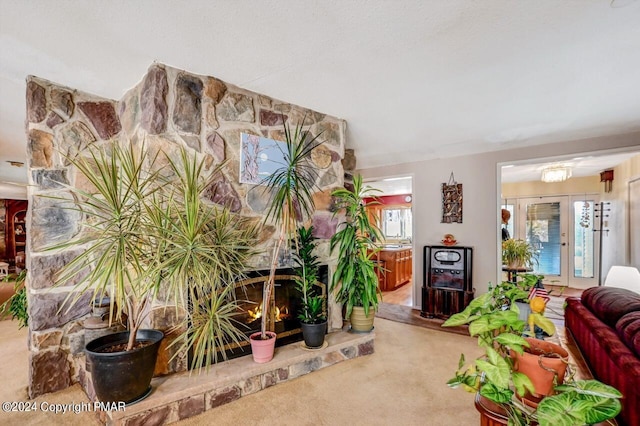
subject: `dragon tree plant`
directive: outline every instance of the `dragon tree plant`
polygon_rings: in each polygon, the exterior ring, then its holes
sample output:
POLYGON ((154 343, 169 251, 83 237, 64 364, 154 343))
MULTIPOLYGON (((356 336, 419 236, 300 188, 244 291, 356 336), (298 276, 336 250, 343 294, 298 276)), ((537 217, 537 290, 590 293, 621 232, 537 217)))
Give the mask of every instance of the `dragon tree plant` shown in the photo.
POLYGON ((176 160, 158 150, 153 156, 145 144, 124 140, 93 147, 68 160, 89 183, 83 188, 67 186, 74 198, 73 206, 67 208, 81 212, 86 219, 81 233, 69 241, 57 244, 49 249, 81 248, 82 252, 60 271, 56 281, 59 286, 73 281, 75 288, 64 304, 74 303, 88 291, 94 301, 108 295, 111 302, 109 312, 110 323, 125 318, 130 333, 126 351, 134 347, 137 332, 159 297, 181 309, 183 335, 173 342, 185 351, 194 349, 194 366, 209 365, 225 345, 246 338, 233 318, 237 306, 232 285, 247 267, 257 233, 256 224, 231 214, 228 209, 203 201, 202 195, 222 166, 207 170, 204 161, 182 149, 176 160))
POLYGON ((270 195, 271 199, 265 219, 265 223, 270 220, 276 225, 278 238, 273 247, 269 277, 263 288, 263 311, 261 321, 261 336, 263 340, 268 338, 266 333, 269 316, 269 306, 275 283, 275 276, 279 261, 280 251, 283 246, 289 249, 292 241, 296 240, 297 227, 313 214, 315 208, 313 193, 317 187, 316 182, 318 175, 316 168, 311 162, 311 154, 322 142, 318 140, 320 134, 314 135, 307 129, 303 128, 305 118, 293 130, 283 117, 284 126, 284 149, 277 147, 281 150, 284 161, 275 171, 262 181, 266 192, 270 195))

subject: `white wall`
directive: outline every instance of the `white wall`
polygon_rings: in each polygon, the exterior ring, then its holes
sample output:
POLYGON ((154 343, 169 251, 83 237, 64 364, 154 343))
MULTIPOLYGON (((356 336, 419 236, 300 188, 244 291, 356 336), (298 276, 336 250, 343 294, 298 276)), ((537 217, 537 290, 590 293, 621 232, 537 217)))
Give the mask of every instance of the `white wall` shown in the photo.
POLYGON ((630 134, 586 139, 471 155, 359 170, 365 178, 383 178, 387 176, 413 175, 414 261, 414 307, 421 306, 421 289, 423 279, 423 246, 438 244, 445 233, 455 234, 459 245, 473 247, 473 282, 477 295, 486 292, 489 282, 496 282, 501 279, 499 260, 499 222, 498 218, 500 186, 497 175, 500 164, 514 161, 555 157, 566 157, 615 149, 623 150, 630 147, 640 148, 640 132, 630 134), (447 182, 452 170, 458 183, 463 183, 463 224, 441 224, 441 184, 447 182))
POLYGON ((614 168, 614 177, 611 193, 602 193, 603 201, 610 202, 606 228, 611 230, 603 235, 603 274, 606 274, 610 267, 614 265, 628 265, 640 267, 631 260, 630 251, 631 232, 636 232, 635 239, 639 239, 640 228, 637 224, 631 227, 629 222, 631 218, 629 212, 629 181, 640 179, 640 156, 635 156, 614 168))

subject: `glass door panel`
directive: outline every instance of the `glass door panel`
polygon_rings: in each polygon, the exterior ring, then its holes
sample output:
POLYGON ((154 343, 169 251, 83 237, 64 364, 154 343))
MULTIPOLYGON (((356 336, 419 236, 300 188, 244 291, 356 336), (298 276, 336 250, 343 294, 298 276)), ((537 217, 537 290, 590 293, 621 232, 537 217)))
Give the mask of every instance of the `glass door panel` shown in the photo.
POLYGON ((586 288, 598 285, 598 253, 599 233, 594 232, 595 205, 598 201, 596 196, 591 195, 581 197, 573 196, 571 204, 572 210, 572 243, 571 258, 572 262, 571 269, 572 272, 569 277, 569 286, 577 288, 586 288))
POLYGON ((519 199, 519 211, 523 216, 518 222, 518 238, 523 239, 532 245, 538 254, 538 262, 534 266, 533 273, 545 275, 545 282, 551 282, 555 285, 568 286, 568 241, 567 197, 545 197, 533 199, 519 199))

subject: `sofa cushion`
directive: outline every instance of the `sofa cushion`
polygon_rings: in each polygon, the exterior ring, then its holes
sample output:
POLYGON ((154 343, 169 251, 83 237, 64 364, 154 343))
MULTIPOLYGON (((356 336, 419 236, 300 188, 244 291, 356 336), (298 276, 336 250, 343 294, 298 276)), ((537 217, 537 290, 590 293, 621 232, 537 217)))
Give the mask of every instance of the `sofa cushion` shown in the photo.
POLYGON ((583 292, 581 298, 583 305, 589 309, 597 318, 612 328, 615 328, 616 324, 621 317, 630 312, 640 311, 640 295, 630 290, 612 287, 594 287, 588 289, 583 292))
POLYGON ((622 316, 616 325, 616 332, 628 348, 636 354, 636 356, 640 357, 640 311, 635 311, 622 316))

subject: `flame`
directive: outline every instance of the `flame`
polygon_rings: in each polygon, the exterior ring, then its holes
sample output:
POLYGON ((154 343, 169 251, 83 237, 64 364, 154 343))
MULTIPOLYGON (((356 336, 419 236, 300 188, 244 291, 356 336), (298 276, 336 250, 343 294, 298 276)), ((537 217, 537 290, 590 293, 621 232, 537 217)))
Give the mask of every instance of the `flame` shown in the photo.
POLYGON ((263 307, 262 303, 254 310, 250 310, 252 309, 247 310, 247 312, 249 316, 249 323, 253 322, 261 318, 262 316, 262 307, 263 307))
MULTIPOLYGON (((247 310, 248 315, 249 319, 248 323, 251 323, 261 318, 263 313, 263 307, 262 303, 254 310, 250 310, 252 309, 247 310)), ((275 306, 275 314, 276 322, 282 321, 284 319, 289 317, 289 311, 287 306, 283 306, 282 308, 275 306)))

